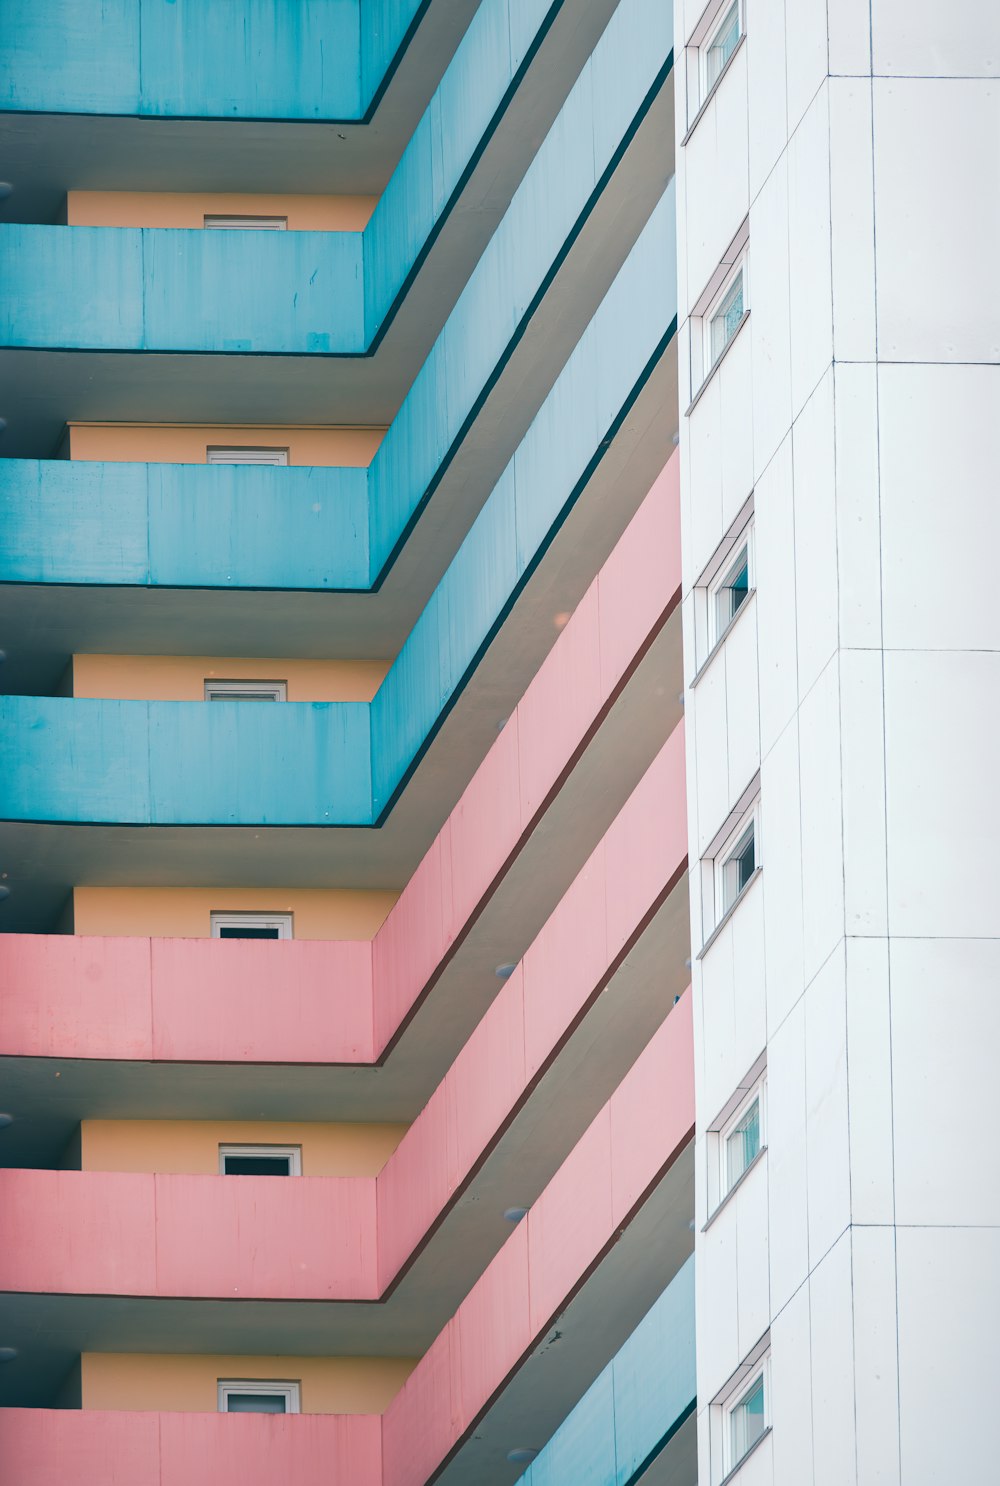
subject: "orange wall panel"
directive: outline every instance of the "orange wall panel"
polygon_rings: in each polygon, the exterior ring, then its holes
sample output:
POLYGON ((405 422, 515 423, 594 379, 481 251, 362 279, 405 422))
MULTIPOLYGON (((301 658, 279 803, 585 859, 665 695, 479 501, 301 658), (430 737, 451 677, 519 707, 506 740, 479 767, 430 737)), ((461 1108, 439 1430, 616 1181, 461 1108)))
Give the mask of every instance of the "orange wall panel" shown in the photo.
POLYGON ((288 702, 314 702, 371 701, 390 665, 386 660, 320 660, 203 656, 95 655, 82 654, 72 657, 73 696, 149 700, 203 701, 205 680, 286 681, 288 702))
POLYGON ((218 1383, 220 1379, 300 1381, 302 1413, 341 1414, 382 1413, 412 1371, 416 1360, 411 1358, 179 1355, 84 1353, 81 1359, 82 1409, 175 1412, 216 1412, 218 1383))
POLYGON ((209 938, 211 912, 293 913, 293 937, 300 940, 371 940, 398 897, 394 891, 378 890, 267 888, 130 888, 124 887, 76 887, 73 892, 75 934, 86 935, 173 938, 209 938))
POLYGON ((244 1121, 88 1120, 81 1121, 81 1170, 165 1174, 219 1174, 219 1144, 264 1144, 301 1146, 303 1177, 375 1176, 401 1141, 407 1127, 402 1124, 372 1124, 244 1121))
POLYGON ((203 228, 205 215, 287 217, 289 230, 362 231, 371 216, 378 199, 374 196, 352 196, 272 194, 85 191, 73 189, 67 193, 67 225, 166 228, 203 228))
POLYGON ((367 467, 379 446, 386 430, 380 426, 145 424, 71 422, 67 425, 71 460, 85 460, 206 464, 208 446, 287 448, 290 466, 326 466, 367 467))

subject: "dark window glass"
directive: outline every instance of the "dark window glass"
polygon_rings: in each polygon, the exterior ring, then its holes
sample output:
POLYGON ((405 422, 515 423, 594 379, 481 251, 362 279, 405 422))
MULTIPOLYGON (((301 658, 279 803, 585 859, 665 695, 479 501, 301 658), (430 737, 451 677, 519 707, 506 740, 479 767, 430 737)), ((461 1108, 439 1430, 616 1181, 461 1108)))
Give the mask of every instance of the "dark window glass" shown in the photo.
POLYGON ((287 1412, 287 1400, 285 1394, 237 1393, 229 1392, 227 1396, 227 1412, 256 1412, 272 1414, 283 1414, 287 1412))
POLYGON ((225 939, 271 939, 276 940, 281 936, 278 927, 246 926, 234 926, 219 926, 219 937, 225 939))
POLYGON ((753 833, 737 855, 737 892, 741 891, 747 884, 755 869, 755 845, 753 833))
POLYGON ((266 1156, 262 1155, 227 1155, 223 1156, 224 1174, 237 1174, 259 1176, 290 1176, 290 1161, 287 1155, 266 1156))
POLYGON ((747 597, 749 589, 748 574, 748 564, 745 559, 738 570, 734 575, 730 584, 730 615, 734 617, 747 597))

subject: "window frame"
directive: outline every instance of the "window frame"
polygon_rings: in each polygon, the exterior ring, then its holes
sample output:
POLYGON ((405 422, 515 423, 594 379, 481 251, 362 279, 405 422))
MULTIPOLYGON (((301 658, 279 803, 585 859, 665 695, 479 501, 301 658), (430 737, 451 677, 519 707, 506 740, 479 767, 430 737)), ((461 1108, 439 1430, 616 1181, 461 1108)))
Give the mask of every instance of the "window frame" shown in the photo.
POLYGON ((302 1145, 256 1144, 237 1142, 219 1143, 219 1174, 224 1176, 240 1174, 226 1172, 225 1161, 228 1156, 272 1158, 278 1156, 287 1156, 289 1160, 288 1177, 302 1176, 302 1145))
POLYGON ((769 1351, 751 1368, 748 1375, 734 1391, 732 1396, 724 1405, 722 1440, 723 1466, 723 1479, 727 1479, 736 1472, 770 1430, 770 1356, 769 1351), (762 1428, 756 1438, 737 1455, 735 1439, 735 1424, 737 1412, 754 1392, 759 1384, 763 1390, 762 1428))
POLYGON ((752 516, 735 539, 717 575, 707 586, 707 593, 709 608, 707 629, 709 653, 718 645, 746 607, 756 588, 754 540, 754 525, 752 516), (747 585, 745 597, 740 605, 723 618, 721 611, 723 595, 733 592, 732 584, 728 581, 741 565, 745 554, 747 571, 747 585))
POLYGON ((211 910, 210 915, 210 938, 220 940, 224 937, 215 931, 219 928, 238 926, 242 927, 263 928, 278 927, 277 940, 292 940, 294 936, 294 915, 290 912, 265 913, 217 910, 211 910))
POLYGON ((698 49, 698 77, 699 83, 698 110, 703 107, 720 81, 745 34, 745 0, 732 0, 732 4, 723 0, 716 18, 698 49), (734 47, 713 78, 709 79, 709 65, 710 53, 721 35, 726 23, 735 8, 737 15, 737 32, 734 47))
POLYGON ((215 467, 266 467, 281 468, 288 467, 290 446, 206 445, 206 464, 215 467), (259 455, 278 456, 273 458, 213 458, 212 455, 259 455))
POLYGON ((287 702, 287 681, 256 680, 252 678, 242 679, 224 679, 206 678, 204 682, 204 701, 220 700, 255 701, 261 698, 247 693, 273 692, 271 699, 275 702, 287 702))
POLYGON ((288 230, 288 215, 213 213, 203 213, 203 229, 208 230, 255 230, 273 231, 288 230))
POLYGON ((745 246, 726 274, 720 287, 707 306, 702 317, 702 363, 703 367, 702 386, 708 380, 737 337, 749 311, 749 277, 748 252, 745 246), (731 333, 716 352, 713 347, 713 326, 723 313, 723 305, 734 289, 738 280, 742 280, 742 306, 740 315, 731 333))
POLYGON ((717 1142, 718 1169, 717 1173, 718 1189, 718 1206, 734 1191, 746 1173, 766 1148, 766 1118, 765 1079, 762 1074, 718 1133, 717 1142), (730 1140, 736 1133, 740 1125, 755 1104, 757 1105, 759 1134, 757 1151, 739 1174, 730 1180, 728 1153, 730 1140))
MULTIPOLYGON (((229 1393, 258 1395, 275 1394, 283 1394, 287 1400, 284 1415, 301 1413, 301 1380, 231 1379, 217 1379, 217 1412, 222 1413, 232 1412, 226 1407, 229 1393)), ((284 1417, 281 1415, 275 1415, 271 1417, 284 1417)))
POLYGON ((743 813, 737 825, 716 853, 713 862, 713 874, 715 893, 715 921, 716 927, 735 908, 761 865, 760 834, 760 794, 743 813), (752 871, 744 884, 730 894, 731 885, 727 879, 727 870, 738 861, 741 846, 750 831, 753 835, 754 863, 752 871))

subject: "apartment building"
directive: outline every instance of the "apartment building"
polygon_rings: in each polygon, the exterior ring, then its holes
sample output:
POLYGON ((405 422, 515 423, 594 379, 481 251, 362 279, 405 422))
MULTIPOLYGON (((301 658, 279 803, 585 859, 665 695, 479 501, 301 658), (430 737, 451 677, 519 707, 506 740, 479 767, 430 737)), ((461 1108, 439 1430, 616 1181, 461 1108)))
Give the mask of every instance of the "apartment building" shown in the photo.
POLYGON ((959 0, 946 16, 910 0, 300 0, 5 0, 0 43, 0 645, 0 1479, 8 1486, 339 1486, 791 1486, 991 1479, 983 1387, 997 1357, 997 1201, 990 1138, 994 662, 985 471, 998 346, 987 269, 1000 232, 991 179, 1000 26, 982 0, 959 0))

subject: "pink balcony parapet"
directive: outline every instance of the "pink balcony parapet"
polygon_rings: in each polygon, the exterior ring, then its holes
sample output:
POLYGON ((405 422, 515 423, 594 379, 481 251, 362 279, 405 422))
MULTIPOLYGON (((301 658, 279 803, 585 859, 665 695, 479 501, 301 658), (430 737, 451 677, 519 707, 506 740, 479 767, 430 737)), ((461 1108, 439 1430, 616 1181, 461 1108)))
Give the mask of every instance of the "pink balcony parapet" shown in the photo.
POLYGON ((22 935, 0 936, 0 1055, 210 1062, 369 1064, 379 1060, 468 930, 656 632, 676 606, 680 587, 678 462, 675 454, 648 494, 373 941, 265 943, 22 935), (282 997, 270 994, 280 979, 282 997))
POLYGON ((462 1190, 478 1162, 556 1056, 563 1039, 597 997, 656 909, 683 873, 686 861, 683 728, 678 725, 493 1002, 396 1151, 376 1178, 303 1178, 280 1183, 246 1177, 236 1183, 217 1176, 18 1170, 0 1171, 0 1291, 337 1300, 378 1299, 390 1287, 435 1222, 462 1190), (194 1233, 190 1213, 200 1214, 194 1233))
POLYGON ((252 1416, 0 1409, 0 1455, 8 1481, 24 1486, 124 1486, 212 1486, 232 1481, 244 1486, 268 1486, 276 1480, 311 1486, 346 1480, 353 1486, 423 1486, 475 1425, 507 1378, 514 1373, 567 1304, 693 1133, 693 1067, 690 993, 672 1012, 536 1202, 381 1416, 252 1416))

